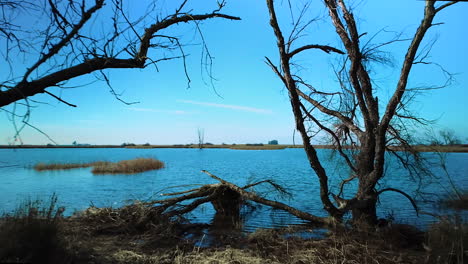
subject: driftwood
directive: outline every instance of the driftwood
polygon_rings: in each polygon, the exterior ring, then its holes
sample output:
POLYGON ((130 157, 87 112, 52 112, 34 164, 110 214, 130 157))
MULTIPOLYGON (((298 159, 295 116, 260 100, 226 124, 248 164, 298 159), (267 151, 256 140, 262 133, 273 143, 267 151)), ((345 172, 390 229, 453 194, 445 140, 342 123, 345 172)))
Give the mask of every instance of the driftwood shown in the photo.
POLYGON ((327 217, 318 217, 289 206, 280 202, 267 199, 260 196, 252 191, 247 190, 260 184, 269 184, 279 191, 284 193, 285 191, 282 187, 269 180, 266 180, 240 187, 208 172, 204 170, 201 171, 220 182, 216 184, 209 184, 201 186, 202 187, 174 193, 162 194, 164 196, 176 196, 178 197, 152 201, 144 204, 152 206, 162 214, 168 217, 180 216, 193 210, 202 204, 210 202, 216 211, 216 217, 224 218, 229 217, 237 220, 240 216, 240 209, 247 201, 251 201, 260 204, 272 207, 272 208, 285 211, 301 219, 314 224, 326 225, 330 225, 334 223, 334 219, 327 217))

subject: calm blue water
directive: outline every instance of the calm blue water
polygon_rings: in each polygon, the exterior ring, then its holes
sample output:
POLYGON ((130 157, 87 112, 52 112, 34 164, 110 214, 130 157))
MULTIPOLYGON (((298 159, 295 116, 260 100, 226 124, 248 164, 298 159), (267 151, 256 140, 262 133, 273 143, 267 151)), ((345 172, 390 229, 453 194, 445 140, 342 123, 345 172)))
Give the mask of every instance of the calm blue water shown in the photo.
MULTIPOLYGON (((26 199, 46 199, 54 193, 58 195, 59 203, 67 208, 66 214, 71 214, 77 210, 82 210, 92 205, 117 207, 135 200, 148 200, 161 199, 160 193, 174 192, 193 188, 192 184, 201 184, 216 183, 216 181, 200 171, 204 169, 240 186, 264 179, 273 179, 293 193, 291 198, 278 196, 269 188, 259 188, 255 190, 261 194, 314 214, 325 216, 318 194, 319 190, 315 175, 310 168, 303 149, 267 150, 187 149, 0 149, 0 211, 10 212, 26 199), (135 175, 93 175, 90 168, 61 171, 37 172, 29 168, 39 162, 88 162, 100 160, 117 161, 137 157, 153 157, 165 162, 166 166, 163 170, 147 172, 135 175)), ((417 197, 419 206, 425 211, 441 213, 433 202, 439 199, 441 195, 451 190, 445 176, 436 168, 431 168, 440 178, 425 179, 423 186, 405 176, 397 166, 390 166, 380 188, 395 187, 417 197)), ((380 216, 394 215, 397 220, 418 225, 423 227, 435 219, 428 216, 417 217, 408 200, 399 194, 387 192, 381 196, 380 216)), ((263 209, 255 211, 246 218, 245 230, 250 231, 258 227, 269 227, 300 223, 300 220, 280 211, 263 209)), ((452 153, 446 155, 448 170, 459 188, 468 188, 468 154, 452 153)), ((339 162, 338 158, 333 158, 330 150, 319 150, 320 155, 329 171, 332 192, 337 193, 338 182, 332 179, 348 178, 348 172, 339 162)), ((191 214, 195 222, 211 222, 214 211, 210 204, 205 204, 191 214)), ((352 184, 346 190, 353 191, 352 184)), ((427 153, 428 158, 434 154, 427 153)))

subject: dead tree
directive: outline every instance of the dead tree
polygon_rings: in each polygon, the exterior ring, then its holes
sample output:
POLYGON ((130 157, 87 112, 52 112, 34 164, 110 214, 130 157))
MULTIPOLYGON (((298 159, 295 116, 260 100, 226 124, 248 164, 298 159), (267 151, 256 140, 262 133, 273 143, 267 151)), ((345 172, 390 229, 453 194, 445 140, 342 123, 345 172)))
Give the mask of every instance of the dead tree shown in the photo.
MULTIPOLYGON (((287 39, 281 30, 276 14, 273 0, 267 0, 271 27, 276 38, 280 61, 278 66, 266 57, 266 62, 280 79, 288 91, 296 126, 301 136, 308 159, 320 185, 320 197, 325 209, 332 217, 340 219, 345 212, 351 211, 353 220, 372 225, 376 222, 376 206, 379 194, 385 191, 396 191, 403 194, 413 202, 410 196, 394 188, 377 190, 377 184, 384 175, 385 156, 386 150, 393 151, 388 147, 395 145, 413 156, 409 159, 418 161, 419 157, 413 149, 405 133, 404 120, 423 121, 407 113, 408 79, 413 65, 427 63, 427 52, 417 53, 426 34, 431 27, 439 24, 433 22, 436 15, 444 9, 456 3, 458 1, 448 1, 436 6, 436 1, 426 0, 423 17, 413 37, 407 40, 397 37, 386 43, 381 43, 371 46, 362 44, 365 33, 359 32, 352 10, 346 5, 345 0, 323 0, 329 16, 344 49, 343 50, 327 45, 312 44, 295 47, 296 43, 306 28, 312 21, 303 23, 305 11, 301 13, 287 39), (389 101, 378 101, 376 89, 373 84, 369 64, 376 61, 382 61, 382 57, 375 56, 379 48, 400 41, 409 41, 398 78, 389 101), (343 65, 336 71, 340 86, 335 90, 328 88, 319 88, 293 72, 294 59, 312 50, 335 54, 342 59, 343 65), (329 175, 310 140, 319 132, 326 134, 352 174, 341 183, 341 190, 338 195, 332 194, 329 187, 329 175), (358 182, 358 188, 352 199, 345 199, 341 197, 344 185, 354 180, 358 182), (330 198, 331 194, 335 198, 337 205, 333 204, 330 198)), ((393 152, 399 161, 409 170, 415 169, 401 153, 393 152)))
POLYGON ((260 196, 250 190, 254 187, 261 184, 268 184, 272 186, 281 193, 287 193, 285 189, 271 180, 265 180, 244 186, 240 187, 208 172, 203 170, 201 171, 220 183, 214 184, 208 184, 201 187, 180 192, 163 194, 165 196, 177 196, 172 198, 147 202, 145 205, 155 206, 155 208, 162 216, 169 217, 180 216, 192 211, 202 204, 211 203, 216 211, 216 216, 230 216, 235 218, 240 216, 240 210, 246 201, 250 201, 277 209, 285 211, 299 218, 314 224, 323 225, 331 225, 335 223, 334 218, 324 217, 318 217, 289 206, 280 202, 267 199, 260 196), (185 201, 192 201, 187 204, 181 203, 185 201))
POLYGON ((200 129, 200 127, 197 131, 198 139, 198 145, 199 149, 203 149, 204 147, 204 129, 200 129))
MULTIPOLYGON (((153 66, 158 71, 159 64, 166 61, 181 60, 188 84, 190 82, 186 61, 185 46, 194 40, 185 40, 181 34, 177 35, 177 25, 189 23, 194 25, 194 31, 202 34, 199 23, 205 20, 218 18, 232 20, 240 20, 240 18, 221 13, 222 8, 226 5, 224 1, 217 1, 211 12, 198 14, 187 7, 188 0, 182 0, 172 13, 165 13, 157 1, 151 2, 144 13, 136 15, 127 10, 132 1, 100 0, 79 1, 51 0, 42 1, 22 0, 20 1, 0 1, 0 39, 3 47, 0 53, 4 60, 4 65, 9 65, 9 73, 5 71, 0 82, 0 109, 9 112, 13 118, 21 119, 20 126, 29 125, 29 110, 32 105, 45 102, 39 102, 31 97, 38 94, 47 94, 53 99, 72 107, 77 106, 56 92, 56 88, 70 88, 66 82, 92 73, 97 80, 104 81, 117 99, 127 104, 134 103, 124 101, 119 93, 113 89, 108 73, 112 69, 141 69, 153 66), (16 110, 23 105, 27 107, 26 114, 20 115, 16 110), (12 107, 4 108, 12 103, 12 107), (36 24, 36 18, 41 18, 36 24)), ((206 65, 209 75, 212 62, 212 58, 202 38, 203 58, 202 65, 206 65)))

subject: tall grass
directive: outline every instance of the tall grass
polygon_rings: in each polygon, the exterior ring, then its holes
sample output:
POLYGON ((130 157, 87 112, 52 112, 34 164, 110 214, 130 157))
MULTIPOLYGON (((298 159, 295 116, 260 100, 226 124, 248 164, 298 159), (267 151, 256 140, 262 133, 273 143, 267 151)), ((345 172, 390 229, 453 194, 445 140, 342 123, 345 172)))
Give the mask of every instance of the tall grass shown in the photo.
POLYGON ((82 168, 93 167, 92 172, 94 174, 132 174, 139 173, 151 170, 156 170, 165 167, 163 162, 153 158, 138 158, 131 160, 125 160, 114 163, 114 162, 101 161, 86 163, 40 163, 36 164, 33 168, 37 171, 58 170, 65 170, 78 168, 82 168))
POLYGON ((426 237, 426 249, 428 252, 427 263, 436 263, 459 264, 468 263, 468 224, 463 222, 458 216, 450 216, 432 225, 427 232, 426 237))
POLYGON ((84 168, 92 166, 91 163, 69 163, 65 164, 55 163, 38 163, 32 168, 37 171, 56 170, 63 170, 79 168, 84 168))
POLYGON ((61 234, 62 229, 61 221, 64 208, 57 206, 57 196, 53 195, 48 203, 43 206, 43 201, 27 201, 18 207, 16 211, 10 215, 4 215, 0 227, 0 262, 29 263, 67 263, 69 259, 66 249, 66 243, 61 234))
POLYGON ((92 172, 95 174, 121 174, 119 173, 128 174, 132 174, 139 173, 151 170, 155 170, 160 169, 164 167, 164 163, 158 160, 151 158, 138 158, 133 160, 125 160, 114 163, 106 162, 108 163, 103 163, 93 166, 92 172))

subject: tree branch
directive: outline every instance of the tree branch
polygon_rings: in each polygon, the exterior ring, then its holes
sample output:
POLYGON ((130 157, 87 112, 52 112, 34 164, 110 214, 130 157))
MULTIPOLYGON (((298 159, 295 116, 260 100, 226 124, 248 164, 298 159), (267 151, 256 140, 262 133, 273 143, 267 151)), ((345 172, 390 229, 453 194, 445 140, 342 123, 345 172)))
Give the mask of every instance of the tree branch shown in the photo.
POLYGON ((55 98, 59 101, 63 103, 72 107, 77 107, 77 105, 72 104, 65 101, 59 97, 47 91, 44 92, 51 96, 55 98))
POLYGON ((333 116, 339 119, 345 125, 357 135, 359 136, 362 134, 362 130, 355 125, 352 120, 345 116, 341 113, 337 111, 332 110, 324 106, 319 102, 313 99, 298 89, 296 89, 298 94, 304 99, 310 103, 322 112, 328 115, 333 116))
POLYGON ((95 5, 82 14, 82 16, 79 22, 73 26, 72 30, 63 38, 57 43, 52 45, 51 49, 38 60, 32 67, 28 69, 24 75, 22 82, 26 82, 30 74, 35 70, 42 64, 55 55, 64 47, 70 43, 71 39, 77 35, 79 31, 83 26, 91 17, 96 11, 103 7, 104 0, 95 0, 95 5))
POLYGON ((147 66, 145 62, 148 58, 148 51, 151 46, 150 41, 155 37, 169 37, 161 35, 155 35, 158 31, 180 23, 184 23, 192 21, 199 21, 214 18, 221 18, 233 20, 241 20, 237 17, 218 13, 212 13, 200 15, 194 15, 188 14, 172 16, 156 23, 145 29, 144 33, 139 44, 139 50, 135 54, 133 58, 122 59, 113 57, 101 56, 93 53, 94 58, 88 59, 83 62, 49 74, 39 79, 30 81, 27 80, 28 76, 46 61, 54 56, 76 36, 79 30, 89 20, 93 13, 102 7, 104 0, 96 0, 96 5, 83 13, 80 22, 73 26, 73 29, 36 62, 32 67, 28 69, 21 82, 17 83, 14 87, 0 92, 0 107, 5 106, 11 103, 39 93, 44 93, 47 88, 76 77, 88 74, 99 70, 121 68, 143 68, 147 66))
POLYGON ((412 41, 407 50, 401 70, 399 80, 396 89, 389 102, 385 111, 385 113, 381 119, 380 132, 381 133, 386 130, 391 120, 395 114, 397 106, 401 101, 404 94, 405 93, 409 75, 415 60, 416 54, 423 39, 428 29, 432 26, 432 22, 437 12, 441 11, 443 8, 447 7, 456 3, 458 1, 455 1, 445 4, 437 9, 434 8, 435 1, 426 1, 424 16, 414 36, 412 41))
POLYGON ((313 44, 311 45, 306 45, 296 49, 289 53, 288 54, 289 58, 291 58, 295 55, 303 51, 311 49, 319 49, 329 54, 330 52, 334 52, 340 54, 345 54, 344 52, 336 48, 329 46, 325 45, 321 45, 313 44))
POLYGON ((407 198, 411 203, 416 212, 417 215, 419 215, 419 210, 417 205, 413 198, 406 193, 400 190, 393 188, 386 188, 377 192, 377 195, 379 195, 383 193, 383 192, 390 191, 396 192, 401 194, 407 198))
POLYGON ((353 165, 351 161, 347 155, 343 152, 342 146, 338 137, 332 130, 328 128, 323 125, 305 109, 305 105, 304 107, 302 103, 301 106, 308 117, 316 123, 320 128, 320 129, 324 130, 335 140, 337 147, 337 149, 340 154, 345 160, 347 164, 352 171, 356 172, 357 170, 353 165))

